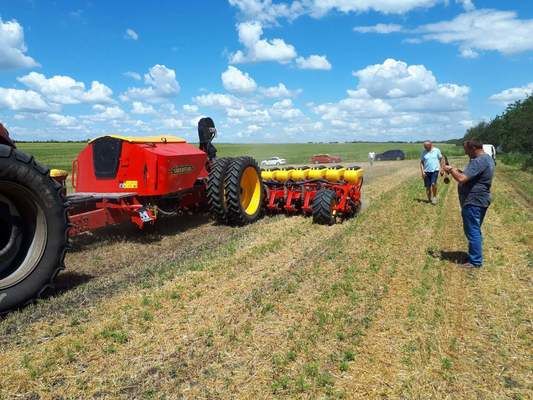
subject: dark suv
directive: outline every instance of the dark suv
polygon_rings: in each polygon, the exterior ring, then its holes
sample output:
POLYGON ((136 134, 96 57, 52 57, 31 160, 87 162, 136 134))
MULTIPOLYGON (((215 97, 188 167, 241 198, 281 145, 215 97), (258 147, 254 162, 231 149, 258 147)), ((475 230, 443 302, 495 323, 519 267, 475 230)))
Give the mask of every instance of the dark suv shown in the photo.
POLYGON ((404 160, 405 158, 405 153, 401 150, 389 150, 382 153, 376 154, 375 159, 377 161, 398 160, 404 160))

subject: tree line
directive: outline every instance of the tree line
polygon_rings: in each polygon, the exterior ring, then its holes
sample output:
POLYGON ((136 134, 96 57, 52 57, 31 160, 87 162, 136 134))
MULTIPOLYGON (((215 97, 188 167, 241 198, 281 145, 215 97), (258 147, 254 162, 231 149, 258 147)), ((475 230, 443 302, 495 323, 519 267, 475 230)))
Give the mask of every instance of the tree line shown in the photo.
POLYGON ((481 122, 477 125, 468 129, 463 139, 478 138, 481 142, 493 144, 502 155, 503 161, 514 164, 520 164, 523 169, 533 169, 533 93, 526 98, 508 105, 504 112, 488 122, 481 122))

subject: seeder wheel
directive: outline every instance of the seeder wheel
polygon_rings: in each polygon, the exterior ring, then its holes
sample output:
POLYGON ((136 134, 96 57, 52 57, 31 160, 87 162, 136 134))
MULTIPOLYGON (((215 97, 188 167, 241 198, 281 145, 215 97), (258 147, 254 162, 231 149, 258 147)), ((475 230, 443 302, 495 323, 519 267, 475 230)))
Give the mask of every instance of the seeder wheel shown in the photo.
POLYGON ((260 217, 263 206, 264 190, 259 167, 254 159, 250 157, 240 157, 232 160, 227 168, 224 182, 224 186, 227 209, 227 221, 233 225, 242 225, 254 222, 260 217))
POLYGON ((313 222, 315 223, 327 225, 334 225, 336 217, 335 215, 336 213, 335 208, 337 204, 337 195, 335 191, 328 189, 320 189, 315 196, 312 203, 312 208, 313 222))
POLYGON ((225 196, 224 183, 224 178, 228 167, 232 159, 230 158, 218 158, 213 162, 208 178, 206 193, 210 211, 213 218, 217 221, 222 223, 226 221, 226 209, 227 209, 225 196))

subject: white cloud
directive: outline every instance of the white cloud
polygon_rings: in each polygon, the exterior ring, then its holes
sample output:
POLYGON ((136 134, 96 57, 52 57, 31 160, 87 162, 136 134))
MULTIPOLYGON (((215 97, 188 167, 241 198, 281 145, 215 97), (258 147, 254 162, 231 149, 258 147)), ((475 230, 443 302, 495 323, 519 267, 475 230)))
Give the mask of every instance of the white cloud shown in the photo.
POLYGON ((127 115, 124 110, 117 106, 105 106, 97 104, 93 106, 93 110, 98 112, 97 113, 86 117, 91 120, 98 121, 112 120, 121 119, 125 118, 127 115))
POLYGON ((402 31, 402 26, 397 24, 387 24, 379 23, 372 26, 357 26, 352 29, 356 32, 363 33, 370 33, 387 34, 402 31))
POLYGON ((161 121, 164 127, 168 129, 181 129, 183 126, 183 121, 179 119, 173 118, 167 118, 169 119, 164 119, 161 121))
POLYGON ((230 65, 221 75, 222 82, 225 89, 229 91, 244 93, 248 93, 252 92, 256 90, 257 86, 256 82, 250 77, 248 73, 242 71, 235 67, 230 65))
POLYGON ((132 104, 132 110, 131 112, 135 114, 153 114, 156 112, 155 111, 152 105, 147 105, 143 103, 138 101, 134 101, 132 104))
POLYGON ((174 70, 166 67, 165 65, 155 64, 144 76, 144 80, 147 87, 137 88, 129 88, 122 97, 125 100, 131 100, 135 99, 151 101, 159 101, 163 99, 173 97, 178 95, 180 91, 180 84, 176 79, 176 75, 174 70))
POLYGON ((25 68, 35 67, 39 65, 34 59, 26 54, 27 48, 24 39, 24 31, 22 26, 15 20, 3 22, 0 17, 0 69, 25 68))
POLYGON ((237 25, 239 40, 245 48, 245 52, 240 50, 230 56, 230 61, 235 64, 250 62, 273 61, 281 63, 287 63, 294 59, 297 55, 295 48, 281 39, 277 38, 270 40, 260 38, 263 33, 262 25, 258 22, 244 22, 237 25))
POLYGON ((63 115, 55 113, 51 113, 47 115, 47 118, 51 121, 53 125, 60 127, 70 127, 75 125, 77 121, 75 117, 63 115))
POLYGON ((353 73, 358 79, 357 88, 347 91, 348 97, 335 102, 312 105, 313 111, 330 126, 329 131, 338 139, 354 137, 355 132, 360 132, 367 138, 374 136, 373 140, 394 139, 411 139, 429 135, 433 138, 456 137, 464 132, 463 122, 471 119, 467 106, 469 87, 451 83, 439 83, 431 71, 422 65, 409 65, 402 61, 387 59, 382 64, 370 65, 353 73))
POLYGON ((275 86, 260 88, 260 92, 266 97, 271 98, 292 97, 296 95, 301 91, 297 90, 292 91, 287 88, 283 83, 280 83, 276 86, 275 86))
POLYGON ((358 89, 365 89, 372 97, 385 98, 412 97, 433 90, 437 87, 437 82, 433 74, 422 65, 414 65, 408 66, 405 62, 388 59, 382 64, 371 65, 354 73, 359 79, 358 89))
POLYGON ((132 79, 139 81, 142 79, 141 75, 139 73, 131 71, 126 71, 128 72, 123 73, 123 75, 132 79))
POLYGON ((525 98, 533 93, 533 82, 521 87, 515 87, 504 90, 489 97, 490 100, 492 101, 501 103, 505 105, 525 98))
POLYGON ((438 0, 315 0, 310 7, 310 14, 316 17, 320 17, 333 10, 345 13, 356 12, 362 12, 375 11, 387 14, 403 14, 417 8, 428 8, 434 6, 438 0))
POLYGON ((216 107, 223 108, 234 107, 238 105, 239 103, 238 99, 230 95, 215 93, 210 93, 194 97, 194 100, 198 105, 206 107, 216 107))
POLYGON ((133 40, 138 40, 139 36, 137 32, 130 28, 127 28, 125 34, 125 38, 133 40))
POLYGON ((5 108, 16 111, 29 111, 34 112, 45 111, 49 111, 51 108, 39 93, 31 90, 23 90, 8 88, 0 88, 0 108, 5 108))
POLYGON ((293 103, 291 99, 285 99, 274 103, 271 108, 271 113, 275 116, 284 119, 290 119, 302 117, 303 115, 302 111, 296 108, 294 108, 293 103))
POLYGON ((469 48, 462 48, 460 51, 460 56, 464 58, 471 59, 473 59, 479 57, 479 53, 469 48))
POLYGON ((229 0, 230 5, 237 7, 245 18, 268 23, 275 23, 278 18, 286 18, 291 20, 301 15, 304 11, 304 5, 299 1, 295 1, 290 4, 282 3, 273 3, 272 0, 229 0))
POLYGON ((420 39, 427 41, 435 41, 458 45, 463 56, 472 56, 477 51, 497 51, 503 54, 513 54, 533 50, 533 19, 519 19, 514 11, 502 11, 487 9, 481 9, 463 13, 451 20, 421 26, 416 31, 421 35, 420 39))
MULTIPOLYGON (((345 13, 357 13, 373 11, 388 14, 403 14, 418 8, 429 8, 440 2, 447 3, 448 0, 295 0, 291 2, 277 3, 273 3, 272 0, 229 0, 230 4, 238 8, 242 17, 247 20, 252 20, 259 21, 270 24, 276 24, 278 19, 282 19, 293 20, 303 15, 310 15, 315 18, 320 18, 333 11, 345 13)), ((464 7, 473 7, 471 0, 455 0, 462 3, 464 7)))
POLYGON ((467 11, 471 11, 475 9, 475 4, 474 6, 473 0, 455 0, 459 3, 462 4, 463 8, 467 11))
POLYGON ((74 79, 68 76, 57 75, 47 79, 43 74, 32 72, 24 76, 17 78, 17 80, 26 86, 40 93, 52 102, 60 104, 98 103, 112 103, 112 90, 105 85, 97 81, 93 81, 89 90, 85 91, 85 84, 74 79))
POLYGON ((332 67, 328 60, 326 56, 322 55, 323 56, 317 55, 312 55, 306 58, 302 57, 297 57, 296 62, 298 68, 302 69, 325 70, 330 70, 332 67))
POLYGON ((197 105, 186 104, 182 107, 185 112, 190 113, 197 113, 199 109, 197 105))

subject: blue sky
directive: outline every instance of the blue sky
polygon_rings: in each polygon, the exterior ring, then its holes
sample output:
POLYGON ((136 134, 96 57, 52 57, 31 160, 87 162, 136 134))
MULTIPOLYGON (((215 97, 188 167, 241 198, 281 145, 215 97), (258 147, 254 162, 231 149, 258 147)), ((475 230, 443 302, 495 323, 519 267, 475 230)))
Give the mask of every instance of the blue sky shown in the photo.
POLYGON ((213 116, 219 131, 219 142, 303 142, 310 141, 447 139, 462 136, 466 128, 503 111, 506 105, 533 92, 533 1, 421 0, 298 0, 122 1, 1 1, 0 13, 0 120, 10 129, 12 136, 19 140, 84 139, 111 132, 135 135, 173 133, 194 141, 196 121, 202 116, 213 116))

